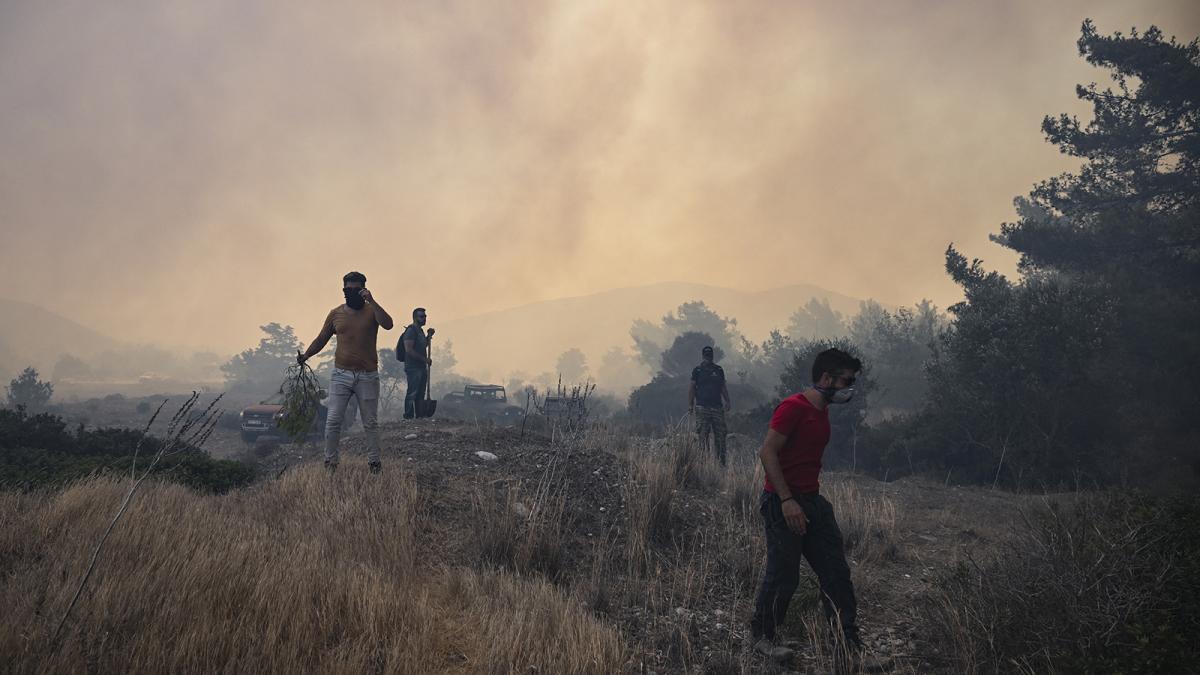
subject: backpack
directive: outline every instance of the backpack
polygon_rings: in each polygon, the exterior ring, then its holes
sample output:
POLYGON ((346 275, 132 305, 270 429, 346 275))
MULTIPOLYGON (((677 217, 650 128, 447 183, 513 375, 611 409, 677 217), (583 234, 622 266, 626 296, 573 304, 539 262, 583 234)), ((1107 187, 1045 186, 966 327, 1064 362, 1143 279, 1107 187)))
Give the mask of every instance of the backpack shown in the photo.
POLYGON ((405 327, 405 329, 398 340, 395 350, 396 359, 400 362, 406 362, 406 351, 403 343, 405 334, 407 333, 407 329, 413 325, 411 324, 405 327))

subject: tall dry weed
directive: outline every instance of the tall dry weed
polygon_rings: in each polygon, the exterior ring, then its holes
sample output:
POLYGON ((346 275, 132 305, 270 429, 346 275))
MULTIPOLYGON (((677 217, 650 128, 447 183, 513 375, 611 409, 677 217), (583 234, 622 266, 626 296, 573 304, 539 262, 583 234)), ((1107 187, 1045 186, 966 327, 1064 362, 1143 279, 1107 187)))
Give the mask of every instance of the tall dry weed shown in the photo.
POLYGON ((961 673, 1039 672, 1193 672, 1200 654, 1196 636, 1200 630, 1200 547, 1194 535, 1200 523, 1200 502, 1194 498, 1156 501, 1141 495, 1109 493, 1075 495, 1042 501, 1024 509, 1016 530, 994 557, 971 559, 940 579, 935 589, 917 606, 928 625, 938 627, 929 638, 952 658, 953 667, 961 673))
POLYGON ((570 525, 565 499, 561 491, 537 491, 523 498, 517 488, 509 488, 497 494, 488 495, 480 489, 473 493, 472 541, 477 560, 487 565, 508 569, 520 573, 532 572, 541 574, 552 580, 559 578, 565 557, 564 536, 570 525))
POLYGON ((628 571, 632 576, 643 576, 653 569, 654 546, 670 541, 674 521, 674 510, 677 485, 672 467, 657 457, 647 454, 633 456, 625 487, 626 499, 626 556, 629 564, 628 571))
POLYGON ((871 494, 861 489, 849 478, 827 480, 822 490, 832 504, 840 528, 842 532, 847 554, 860 563, 882 563, 896 560, 900 553, 897 525, 897 508, 894 501, 885 495, 871 494))
POLYGON ((505 674, 512 673, 613 673, 620 671, 629 657, 619 631, 580 609, 575 601, 546 580, 522 578, 503 572, 482 572, 466 570, 455 579, 447 601, 467 609, 462 614, 463 628, 477 640, 472 654, 463 664, 469 672, 505 674))

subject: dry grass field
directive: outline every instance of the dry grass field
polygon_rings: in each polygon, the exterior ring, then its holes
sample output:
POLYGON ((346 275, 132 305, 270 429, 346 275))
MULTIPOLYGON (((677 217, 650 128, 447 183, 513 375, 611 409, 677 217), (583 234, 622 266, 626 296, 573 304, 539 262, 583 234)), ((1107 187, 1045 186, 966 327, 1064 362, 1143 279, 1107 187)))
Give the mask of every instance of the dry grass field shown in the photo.
MULTIPOLYGON (((786 630, 802 643, 792 663, 776 665, 749 651, 746 622, 761 573, 764 546, 757 506, 761 480, 753 444, 740 439, 728 470, 702 454, 688 434, 650 441, 601 424, 566 438, 474 425, 423 420, 384 427, 384 474, 368 475, 359 436, 345 438, 343 466, 332 476, 321 468, 314 445, 258 449, 269 476, 251 488, 205 497, 173 484, 147 483, 116 527, 58 642, 51 639, 96 544, 128 488, 120 479, 91 479, 55 493, 0 493, 0 658, 9 672, 667 673, 830 672, 814 581, 802 585, 786 630), (498 460, 482 460, 476 451, 494 452, 498 460)), ((834 473, 823 481, 846 536, 867 648, 900 672, 958 672, 958 662, 938 648, 918 610, 936 579, 967 559, 980 560, 1007 538, 1027 497, 913 480, 886 483, 834 473)))

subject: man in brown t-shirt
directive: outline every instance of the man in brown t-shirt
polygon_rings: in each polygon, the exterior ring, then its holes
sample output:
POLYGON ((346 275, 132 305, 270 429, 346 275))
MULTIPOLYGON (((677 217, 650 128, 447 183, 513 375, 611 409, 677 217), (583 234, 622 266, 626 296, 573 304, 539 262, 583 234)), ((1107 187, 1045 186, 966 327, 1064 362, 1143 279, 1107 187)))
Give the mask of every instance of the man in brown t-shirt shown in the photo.
POLYGON ((379 391, 377 336, 379 326, 389 331, 393 326, 393 320, 365 287, 366 277, 358 272, 350 272, 343 277, 345 303, 330 311, 318 336, 297 359, 301 364, 324 348, 333 335, 338 335, 334 363, 335 367, 331 375, 325 441, 325 466, 331 470, 336 469, 339 459, 338 448, 343 418, 350 398, 356 397, 367 439, 368 462, 372 473, 378 473, 381 467, 377 418, 379 391))

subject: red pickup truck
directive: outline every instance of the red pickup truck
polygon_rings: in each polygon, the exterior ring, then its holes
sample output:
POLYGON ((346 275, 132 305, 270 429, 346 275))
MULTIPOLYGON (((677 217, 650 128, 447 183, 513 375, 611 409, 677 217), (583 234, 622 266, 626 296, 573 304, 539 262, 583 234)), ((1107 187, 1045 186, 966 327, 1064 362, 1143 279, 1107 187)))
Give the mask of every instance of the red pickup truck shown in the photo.
MULTIPOLYGON (((248 443, 254 443, 261 437, 285 439, 287 435, 277 427, 283 415, 282 394, 276 394, 259 403, 245 407, 239 414, 241 439, 248 443)), ((309 436, 323 436, 328 408, 322 404, 318 404, 318 410, 313 429, 309 432, 309 436)), ((346 420, 354 420, 353 411, 348 407, 346 420)), ((326 392, 322 391, 322 399, 326 392)))

